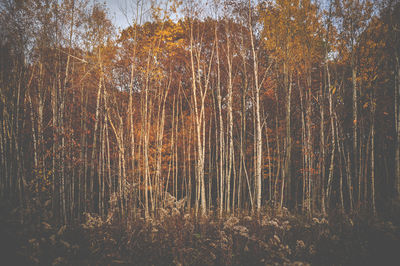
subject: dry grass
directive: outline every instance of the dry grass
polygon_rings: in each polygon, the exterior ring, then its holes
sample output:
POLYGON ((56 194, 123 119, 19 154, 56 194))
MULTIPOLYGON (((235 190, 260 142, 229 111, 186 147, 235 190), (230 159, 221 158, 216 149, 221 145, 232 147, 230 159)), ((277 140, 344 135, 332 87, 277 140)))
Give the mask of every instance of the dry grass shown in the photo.
MULTIPOLYGON (((398 227, 392 223, 359 217, 353 218, 342 216, 335 220, 318 217, 310 218, 292 215, 286 210, 275 210, 252 216, 241 214, 237 216, 226 215, 222 218, 212 214, 200 218, 174 205, 159 211, 160 215, 157 219, 138 219, 129 223, 129 229, 111 217, 104 219, 92 214, 86 214, 86 223, 72 227, 56 226, 47 221, 35 222, 26 218, 24 223, 20 224, 18 220, 21 216, 18 212, 2 208, 2 214, 7 213, 7 217, 1 219, 1 228, 11 228, 7 237, 16 243, 10 256, 18 256, 30 264, 52 265, 213 265, 360 265, 386 264, 392 259, 399 259, 400 236, 398 227)), ((29 217, 36 214, 30 212, 29 217)))

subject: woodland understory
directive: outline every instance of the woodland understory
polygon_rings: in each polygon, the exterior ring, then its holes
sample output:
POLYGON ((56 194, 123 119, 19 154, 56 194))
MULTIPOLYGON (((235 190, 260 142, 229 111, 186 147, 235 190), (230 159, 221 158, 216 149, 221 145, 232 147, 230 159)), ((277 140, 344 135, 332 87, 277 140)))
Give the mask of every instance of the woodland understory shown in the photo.
POLYGON ((390 264, 394 259, 399 260, 400 230, 400 0, 288 0, 128 1, 121 12, 130 26, 123 28, 113 25, 107 4, 86 0, 0 0, 0 208, 1 252, 17 264, 62 265, 136 264, 141 265, 259 265, 271 264, 360 265, 390 264))
POLYGON ((365 214, 360 214, 351 216, 335 213, 328 217, 308 217, 290 214, 286 208, 280 209, 267 208, 256 215, 245 213, 221 216, 212 212, 205 216, 198 217, 184 210, 182 204, 171 197, 161 213, 159 218, 146 220, 140 217, 126 225, 111 215, 106 221, 97 215, 86 214, 84 224, 68 226, 51 223, 51 219, 45 216, 50 212, 39 208, 29 209, 12 208, 10 202, 1 202, 0 235, 0 254, 3 262, 7 262, 11 265, 311 265, 396 265, 400 258, 398 250, 400 243, 400 220, 384 221, 365 214))

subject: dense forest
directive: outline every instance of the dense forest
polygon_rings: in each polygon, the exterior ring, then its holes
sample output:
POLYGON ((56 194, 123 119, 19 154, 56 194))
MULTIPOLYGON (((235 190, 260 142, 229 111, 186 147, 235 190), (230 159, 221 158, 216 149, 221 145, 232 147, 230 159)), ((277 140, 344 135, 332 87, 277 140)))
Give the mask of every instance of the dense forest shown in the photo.
MULTIPOLYGON (((328 264, 335 254, 319 253, 309 247, 321 234, 328 244, 336 240, 334 248, 340 249, 353 233, 390 231, 392 246, 400 243, 400 0, 128 1, 129 10, 123 13, 130 26, 118 29, 113 23, 107 4, 83 0, 0 0, 0 195, 3 215, 15 220, 2 222, 26 228, 28 223, 37 225, 24 235, 31 234, 28 245, 43 246, 44 241, 63 246, 77 260, 78 253, 83 257, 94 259, 99 252, 115 245, 107 237, 132 248, 109 252, 119 259, 94 262, 94 264, 131 262, 136 259, 137 264, 243 264, 254 258, 254 264, 283 263, 299 259, 307 263, 328 264), (85 256, 69 242, 84 235, 89 248, 85 256), (169 259, 137 261, 158 245, 157 256, 169 259), (31 236, 45 230, 51 240, 31 236), (366 229, 355 221, 374 220, 366 229), (264 243, 270 257, 265 258, 260 243, 264 243), (180 245, 162 239, 181 239, 180 245), (214 239, 221 231, 231 235, 214 239), (71 239, 61 238, 68 230, 71 239), (331 232, 340 231, 344 238, 339 237, 331 232), (330 234, 335 236, 329 241, 325 239, 330 234), (93 252, 93 241, 99 246, 93 252), (143 239, 142 244, 132 239, 143 239)), ((30 261, 38 264, 73 264, 77 262, 56 254, 55 261, 31 247, 26 249, 30 261)), ((352 259, 332 262, 333 264, 353 264, 352 259)), ((360 253, 367 256, 371 244, 360 253)))

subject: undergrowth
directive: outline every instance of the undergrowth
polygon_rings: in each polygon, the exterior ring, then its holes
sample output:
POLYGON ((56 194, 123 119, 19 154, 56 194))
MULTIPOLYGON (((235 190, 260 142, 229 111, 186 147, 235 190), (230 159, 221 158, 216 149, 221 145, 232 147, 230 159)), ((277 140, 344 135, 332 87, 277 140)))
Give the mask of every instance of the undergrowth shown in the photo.
POLYGON ((286 209, 271 210, 255 215, 242 214, 218 216, 212 213, 205 217, 198 217, 178 206, 160 210, 157 218, 138 218, 128 223, 122 223, 112 217, 102 219, 96 215, 87 213, 83 224, 68 227, 55 225, 44 219, 28 219, 32 213, 23 219, 22 209, 13 209, 2 206, 0 220, 2 251, 11 259, 22 264, 41 265, 309 265, 388 265, 399 260, 400 235, 398 225, 373 218, 359 216, 309 217, 291 214, 286 209))

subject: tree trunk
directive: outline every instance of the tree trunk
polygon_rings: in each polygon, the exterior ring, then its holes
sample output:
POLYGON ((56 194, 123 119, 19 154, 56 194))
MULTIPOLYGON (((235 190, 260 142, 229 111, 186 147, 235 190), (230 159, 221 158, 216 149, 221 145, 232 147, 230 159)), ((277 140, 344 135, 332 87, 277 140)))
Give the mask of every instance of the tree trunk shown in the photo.
POLYGON ((396 166, 395 173, 395 186, 397 197, 397 198, 400 202, 400 106, 400 60, 398 55, 396 55, 396 68, 395 89, 395 104, 394 102, 395 110, 395 124, 396 136, 397 140, 395 142, 395 168, 396 166))
POLYGON ((256 140, 254 145, 256 146, 256 156, 255 175, 256 201, 257 211, 261 211, 261 203, 262 193, 261 195, 262 187, 262 181, 261 183, 262 177, 262 134, 260 114, 260 90, 258 78, 258 62, 256 53, 255 48, 253 32, 252 26, 251 7, 250 0, 249 3, 249 22, 250 40, 251 44, 253 61, 254 83, 255 110, 256 128, 255 130, 256 140))
POLYGON ((375 194, 375 117, 376 103, 375 99, 374 92, 372 92, 373 96, 371 98, 371 107, 372 111, 371 118, 372 122, 371 123, 371 198, 373 215, 375 216, 376 215, 375 194))

